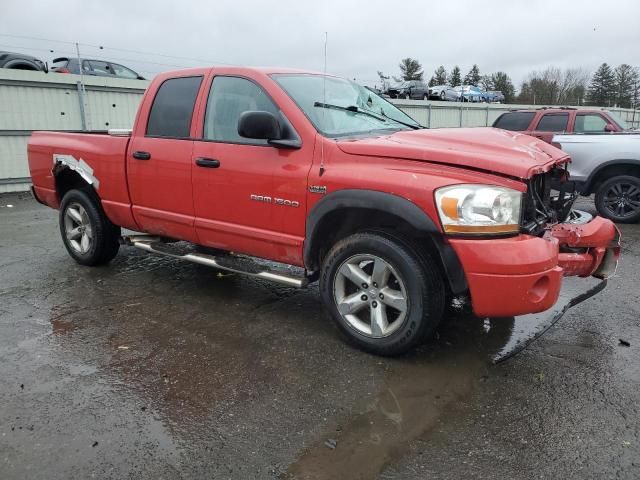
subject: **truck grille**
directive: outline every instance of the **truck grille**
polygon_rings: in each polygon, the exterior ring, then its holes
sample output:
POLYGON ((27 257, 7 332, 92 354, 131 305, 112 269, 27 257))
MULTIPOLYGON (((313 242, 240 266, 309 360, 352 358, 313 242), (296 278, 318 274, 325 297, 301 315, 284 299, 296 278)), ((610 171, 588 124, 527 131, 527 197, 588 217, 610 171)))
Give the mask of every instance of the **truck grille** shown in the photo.
POLYGON ((523 208, 521 224, 521 231, 533 235, 541 235, 547 226, 565 221, 568 217, 577 195, 574 183, 568 180, 568 173, 564 167, 556 167, 545 173, 533 176, 528 182, 523 208))

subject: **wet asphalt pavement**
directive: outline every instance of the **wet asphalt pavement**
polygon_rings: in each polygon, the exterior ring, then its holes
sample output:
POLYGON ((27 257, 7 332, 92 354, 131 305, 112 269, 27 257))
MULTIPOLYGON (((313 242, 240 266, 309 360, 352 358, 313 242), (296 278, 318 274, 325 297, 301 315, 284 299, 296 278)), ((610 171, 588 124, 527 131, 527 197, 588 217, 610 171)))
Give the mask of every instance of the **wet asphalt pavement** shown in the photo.
POLYGON ((298 291, 236 275, 218 274, 208 268, 125 248, 108 267, 86 268, 72 262, 59 237, 56 212, 37 204, 26 194, 0 195, 0 479, 200 479, 350 479, 503 478, 640 479, 640 287, 640 225, 623 226, 623 259, 617 275, 603 292, 573 308, 543 336, 514 358, 494 366, 489 358, 522 333, 517 323, 508 319, 484 321, 459 311, 443 322, 436 339, 411 355, 395 359, 376 358, 343 344, 321 306, 316 288, 298 291))

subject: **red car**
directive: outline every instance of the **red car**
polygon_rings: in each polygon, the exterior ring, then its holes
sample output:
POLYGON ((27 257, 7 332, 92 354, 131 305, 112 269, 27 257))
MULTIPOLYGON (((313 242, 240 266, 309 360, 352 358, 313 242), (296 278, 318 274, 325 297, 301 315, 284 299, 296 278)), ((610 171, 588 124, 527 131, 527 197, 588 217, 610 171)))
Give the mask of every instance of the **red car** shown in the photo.
POLYGON ((607 277, 616 267, 619 250, 617 229, 610 221, 571 211, 574 193, 551 194, 550 183, 564 179, 568 155, 544 142, 490 128, 427 130, 375 93, 345 79, 291 69, 196 68, 156 76, 142 99, 133 130, 87 133, 35 132, 29 141, 28 152, 34 195, 40 202, 59 210, 61 237, 70 255, 81 265, 100 265, 114 258, 122 242, 153 252, 300 287, 319 279, 322 299, 339 329, 355 344, 370 352, 386 355, 403 353, 431 335, 443 316, 448 299, 467 294, 476 315, 500 317, 544 311, 556 303, 564 275, 607 277), (121 238, 121 227, 145 233, 121 238), (273 261, 291 266, 280 269, 273 261))
POLYGON ((557 108, 545 108, 531 110, 515 110, 503 113, 493 122, 493 127, 527 134, 551 143, 554 135, 558 133, 588 133, 621 132, 629 128, 622 119, 612 112, 602 109, 578 109, 569 107, 557 108))

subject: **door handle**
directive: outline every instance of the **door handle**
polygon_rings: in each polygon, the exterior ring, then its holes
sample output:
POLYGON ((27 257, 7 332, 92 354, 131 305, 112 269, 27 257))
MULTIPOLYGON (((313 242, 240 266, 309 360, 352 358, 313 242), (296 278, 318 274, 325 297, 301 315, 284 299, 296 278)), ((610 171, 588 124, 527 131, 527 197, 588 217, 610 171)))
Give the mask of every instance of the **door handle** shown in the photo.
POLYGON ((136 151, 132 153, 133 158, 140 160, 148 160, 151 158, 151 154, 149 152, 141 151, 136 151))
POLYGON ((197 158, 195 161, 196 165, 207 168, 218 168, 220 165, 220 161, 215 159, 207 158, 197 158))

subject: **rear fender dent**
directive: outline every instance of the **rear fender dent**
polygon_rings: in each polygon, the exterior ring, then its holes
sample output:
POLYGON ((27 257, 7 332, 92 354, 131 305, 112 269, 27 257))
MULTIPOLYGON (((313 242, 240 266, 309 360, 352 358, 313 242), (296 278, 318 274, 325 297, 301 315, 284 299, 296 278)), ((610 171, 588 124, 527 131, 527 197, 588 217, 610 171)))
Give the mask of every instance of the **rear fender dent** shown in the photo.
POLYGON ((67 154, 53 154, 53 165, 52 172, 54 177, 56 177, 62 169, 67 168, 74 171, 79 175, 89 184, 93 186, 97 191, 99 188, 100 182, 94 174, 94 170, 85 160, 81 158, 78 161, 74 156, 67 154))

